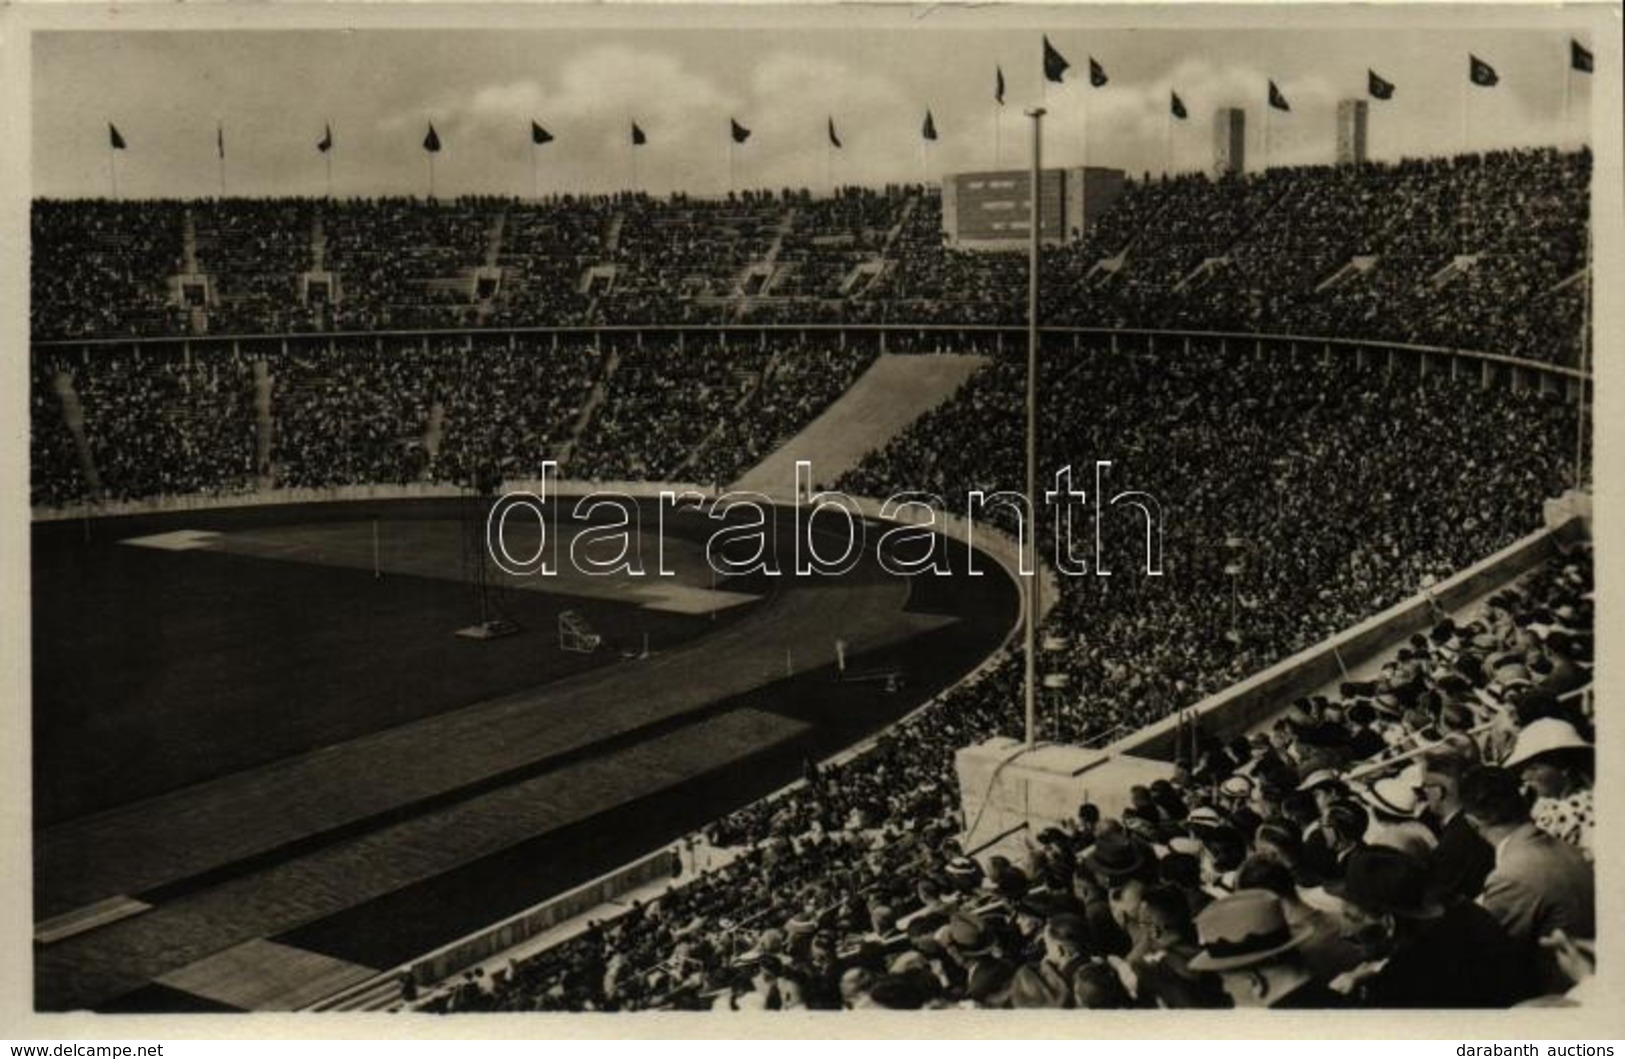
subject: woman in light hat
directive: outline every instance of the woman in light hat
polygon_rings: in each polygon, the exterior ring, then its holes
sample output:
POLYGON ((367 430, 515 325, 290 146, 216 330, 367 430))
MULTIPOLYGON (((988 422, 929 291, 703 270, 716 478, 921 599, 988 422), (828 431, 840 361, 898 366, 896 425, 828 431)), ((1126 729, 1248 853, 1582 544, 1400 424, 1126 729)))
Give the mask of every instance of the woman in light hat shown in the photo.
POLYGON ((1592 784, 1594 749, 1568 721, 1548 717, 1533 721, 1520 731, 1503 766, 1519 773, 1524 784, 1535 792, 1536 799, 1531 807, 1531 819, 1541 830, 1577 847, 1588 860, 1593 859, 1592 838, 1595 817, 1592 784))

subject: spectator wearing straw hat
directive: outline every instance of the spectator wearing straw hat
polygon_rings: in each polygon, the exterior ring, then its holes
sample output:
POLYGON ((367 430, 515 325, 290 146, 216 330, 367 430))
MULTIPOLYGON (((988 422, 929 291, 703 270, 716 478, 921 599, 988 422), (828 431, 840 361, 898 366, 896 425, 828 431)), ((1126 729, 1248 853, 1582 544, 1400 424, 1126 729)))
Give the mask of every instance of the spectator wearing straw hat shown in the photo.
POLYGON ((1234 1006, 1277 1009, 1342 1007, 1347 1001, 1314 978, 1298 951, 1313 933, 1307 927, 1291 928, 1276 896, 1266 890, 1241 890, 1216 900, 1197 917, 1195 924, 1201 951, 1192 958, 1189 965, 1192 971, 1217 973, 1234 1006))
POLYGON ((1418 785, 1419 778, 1412 769, 1408 768, 1399 775, 1381 778, 1359 787, 1357 792, 1370 812, 1370 820, 1364 837, 1366 844, 1389 846, 1425 859, 1437 845, 1437 836, 1420 820, 1425 807, 1418 785))
POLYGON ((1342 922, 1337 914, 1310 906, 1301 897, 1291 871, 1271 854, 1255 854, 1243 864, 1237 876, 1238 888, 1266 890, 1276 895, 1289 925, 1295 930, 1307 928, 1311 933, 1299 950, 1309 970, 1318 980, 1327 981, 1361 963, 1360 949, 1342 936, 1342 922))
POLYGON ((1544 718, 1531 723, 1520 731, 1504 767, 1518 773, 1524 784, 1535 792, 1536 798, 1530 809, 1531 819, 1541 830, 1578 848, 1588 860, 1592 858, 1592 839, 1595 816, 1592 786, 1594 749, 1567 720, 1544 718))

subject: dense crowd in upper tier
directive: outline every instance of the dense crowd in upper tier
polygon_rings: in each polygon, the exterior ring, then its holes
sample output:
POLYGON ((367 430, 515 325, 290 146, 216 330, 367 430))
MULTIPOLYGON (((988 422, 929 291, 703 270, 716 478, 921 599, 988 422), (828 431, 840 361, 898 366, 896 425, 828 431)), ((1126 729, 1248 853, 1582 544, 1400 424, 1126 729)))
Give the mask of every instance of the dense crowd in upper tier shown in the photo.
POLYGON ((1021 852, 977 860, 966 855, 952 759, 956 749, 1015 725, 1017 666, 1006 666, 886 733, 872 750, 713 825, 715 843, 742 847, 737 859, 524 961, 466 977, 419 1005, 442 1011, 662 1009, 728 1011, 972 1008, 1487 1008, 1586 992, 1595 924, 1590 696, 1593 607, 1588 550, 1563 555, 1491 599, 1471 622, 1443 620, 1390 658, 1374 679, 1298 700, 1272 728, 1228 743, 1197 732, 1167 778, 1130 790, 1115 816, 1085 802, 1071 821, 1023 836, 1021 852))
MULTIPOLYGON (((948 249, 943 242, 941 196, 933 187, 894 186, 814 195, 805 190, 733 194, 718 200, 631 194, 546 199, 225 200, 213 203, 38 201, 33 212, 32 331, 35 338, 694 322, 1016 324, 1025 321, 1026 262, 1023 253, 948 249), (187 288, 180 275, 208 277, 187 288)), ((1585 284, 1571 282, 1585 267, 1590 153, 1529 150, 1351 167, 1282 168, 1220 181, 1198 174, 1127 181, 1124 193, 1080 238, 1046 251, 1042 316, 1045 324, 1251 330, 1408 341, 1576 363, 1585 284)))

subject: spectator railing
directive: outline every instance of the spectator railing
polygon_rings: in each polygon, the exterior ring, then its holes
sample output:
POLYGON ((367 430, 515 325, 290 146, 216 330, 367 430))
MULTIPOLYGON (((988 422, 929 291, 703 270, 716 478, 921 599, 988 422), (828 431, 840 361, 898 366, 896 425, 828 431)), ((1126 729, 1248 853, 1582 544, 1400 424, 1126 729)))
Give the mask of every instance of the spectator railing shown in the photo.
MULTIPOLYGON (((999 350, 1024 348, 1025 327, 993 324, 880 324, 812 322, 800 324, 608 324, 488 329, 417 329, 188 336, 51 339, 32 341, 32 349, 56 352, 105 348, 171 349, 187 354, 192 350, 274 343, 285 349, 368 341, 437 340, 460 337, 467 346, 525 336, 550 336, 559 341, 587 338, 600 345, 606 340, 631 339, 635 345, 644 335, 702 339, 721 345, 752 340, 765 345, 774 335, 834 335, 839 343, 873 340, 883 352, 914 352, 948 350, 972 337, 999 350)), ((1352 354, 1362 365, 1382 360, 1390 371, 1408 362, 1421 375, 1441 370, 1459 375, 1462 363, 1474 364, 1487 385, 1504 380, 1517 390, 1537 386, 1572 396, 1571 389, 1592 372, 1566 366, 1459 347, 1425 345, 1382 340, 1269 332, 1041 326, 1041 341, 1052 350, 1058 343, 1080 350, 1085 340, 1105 341, 1114 353, 1124 348, 1165 349, 1170 342, 1189 352, 1196 344, 1216 344, 1222 352, 1234 344, 1262 349, 1286 347, 1290 353, 1352 354)))

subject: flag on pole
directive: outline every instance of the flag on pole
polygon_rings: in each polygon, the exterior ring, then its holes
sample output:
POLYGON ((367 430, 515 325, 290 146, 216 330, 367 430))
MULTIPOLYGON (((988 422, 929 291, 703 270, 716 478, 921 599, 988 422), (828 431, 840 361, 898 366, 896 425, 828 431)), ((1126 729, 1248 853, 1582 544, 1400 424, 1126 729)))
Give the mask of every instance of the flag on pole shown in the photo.
POLYGON ((429 125, 427 134, 423 142, 423 148, 428 152, 432 154, 437 153, 441 150, 441 141, 431 121, 429 125))
POLYGON ((1056 83, 1062 83, 1064 73, 1070 66, 1069 62, 1054 48, 1045 34, 1043 38, 1043 59, 1044 75, 1047 80, 1056 83))
POLYGON ((1185 105, 1176 92, 1171 92, 1170 110, 1172 115, 1175 119, 1182 120, 1188 119, 1188 112, 1185 105))
POLYGON ((1395 89, 1395 85, 1368 69, 1368 92, 1374 99, 1386 101, 1392 99, 1395 89))
POLYGON ((996 102, 1002 106, 1005 102, 1005 81, 1001 66, 996 66, 996 84, 994 97, 996 102))
POLYGON ((1290 105, 1275 83, 1271 80, 1268 85, 1268 103, 1270 107, 1285 112, 1290 112, 1290 105))
POLYGON ((110 123, 108 124, 109 131, 110 149, 123 150, 127 148, 126 142, 114 124, 110 123))
POLYGON ((1577 41, 1571 39, 1571 68, 1577 71, 1590 74, 1594 72, 1594 57, 1592 52, 1584 47, 1577 41))
POLYGON ((831 116, 828 120, 828 137, 830 146, 836 149, 841 149, 843 146, 842 142, 838 135, 831 116))
POLYGON ((1097 88, 1105 86, 1109 79, 1102 65, 1091 56, 1089 58, 1090 80, 1091 86, 1097 88))
POLYGON ((217 123, 217 152, 219 159, 223 160, 225 157, 223 138, 223 125, 217 123))
POLYGON ((746 142, 751 135, 751 130, 741 125, 737 120, 730 118, 730 132, 733 143, 742 144, 746 142))
POLYGON ((1498 74, 1492 66, 1475 56, 1470 54, 1470 67, 1469 71, 1470 81, 1475 85, 1482 87, 1492 87, 1498 84, 1498 74))
POLYGON ((647 144, 647 139, 646 135, 636 122, 631 122, 631 142, 633 146, 641 146, 647 144))
POLYGON ((324 135, 317 145, 318 152, 325 154, 329 152, 333 146, 333 135, 331 131, 330 123, 324 127, 324 135))
POLYGON ((544 145, 548 143, 553 142, 554 138, 551 133, 537 123, 536 121, 532 120, 531 125, 531 137, 533 145, 544 145))
POLYGON ((939 138, 931 111, 928 108, 922 128, 922 137, 927 141, 935 141, 939 138))

